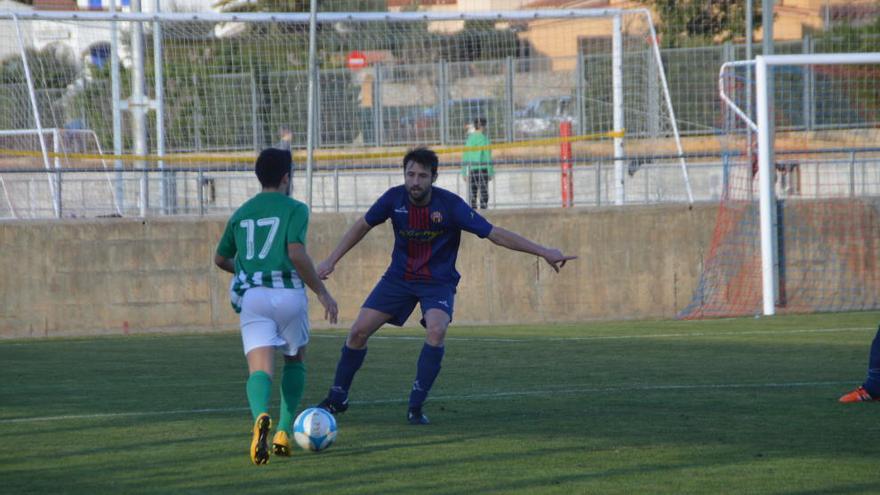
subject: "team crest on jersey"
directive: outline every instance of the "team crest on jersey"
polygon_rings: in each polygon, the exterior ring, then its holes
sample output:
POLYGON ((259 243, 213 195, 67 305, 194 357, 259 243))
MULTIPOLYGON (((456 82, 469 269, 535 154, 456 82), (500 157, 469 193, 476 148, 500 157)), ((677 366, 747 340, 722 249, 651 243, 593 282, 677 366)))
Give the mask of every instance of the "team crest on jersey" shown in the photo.
POLYGON ((436 224, 442 223, 443 219, 443 217, 440 211, 435 211, 431 213, 431 221, 436 224))

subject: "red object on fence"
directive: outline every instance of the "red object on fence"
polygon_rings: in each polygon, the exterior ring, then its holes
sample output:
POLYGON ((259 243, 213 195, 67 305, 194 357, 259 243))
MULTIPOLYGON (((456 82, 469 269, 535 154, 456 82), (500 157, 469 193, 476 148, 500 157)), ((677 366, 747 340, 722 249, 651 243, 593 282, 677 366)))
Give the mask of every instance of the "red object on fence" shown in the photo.
POLYGON ((365 54, 360 51, 355 50, 350 52, 347 56, 346 64, 348 68, 352 70, 356 70, 363 69, 367 64, 367 58, 365 54))
MULTIPOLYGON (((562 207, 573 207, 573 188, 572 165, 572 151, 571 142, 567 140, 562 140, 560 148, 561 172, 561 185, 562 207)), ((564 121, 560 123, 560 137, 565 138, 571 138, 572 126, 570 121, 564 121)))

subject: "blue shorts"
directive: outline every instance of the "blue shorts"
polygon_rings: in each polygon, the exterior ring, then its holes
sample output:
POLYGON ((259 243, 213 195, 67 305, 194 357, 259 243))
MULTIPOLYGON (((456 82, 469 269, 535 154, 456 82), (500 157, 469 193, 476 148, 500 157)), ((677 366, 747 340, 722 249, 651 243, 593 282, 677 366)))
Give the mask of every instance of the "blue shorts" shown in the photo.
MULTIPOLYGON (((454 303, 455 287, 450 285, 415 282, 396 280, 383 276, 364 302, 363 307, 390 314, 391 318, 388 323, 401 327, 407 320, 419 302, 423 315, 430 309, 436 308, 446 312, 452 320, 454 303)), ((421 324, 425 326, 424 316, 421 320, 421 324)))

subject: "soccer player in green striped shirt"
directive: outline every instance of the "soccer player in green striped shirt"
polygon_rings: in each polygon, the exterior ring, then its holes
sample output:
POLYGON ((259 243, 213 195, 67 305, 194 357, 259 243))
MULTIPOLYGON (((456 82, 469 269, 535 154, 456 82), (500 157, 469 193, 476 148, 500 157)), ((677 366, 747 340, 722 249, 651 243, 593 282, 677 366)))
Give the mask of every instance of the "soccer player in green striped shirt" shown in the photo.
POLYGON ((276 347, 285 355, 281 378, 281 411, 276 433, 272 442, 272 450, 276 455, 289 456, 291 424, 303 393, 306 375, 304 356, 309 337, 308 303, 304 286, 314 291, 325 310, 325 319, 336 324, 338 311, 336 302, 317 275, 314 265, 305 248, 309 211, 307 206, 289 196, 292 159, 289 151, 271 148, 263 151, 256 161, 255 170, 262 187, 262 191, 246 202, 230 217, 216 251, 214 264, 233 275, 230 287, 232 307, 239 313, 242 339, 249 370, 246 391, 254 422, 250 453, 253 464, 267 464, 269 457, 268 435, 272 424, 268 409, 271 392, 276 347))

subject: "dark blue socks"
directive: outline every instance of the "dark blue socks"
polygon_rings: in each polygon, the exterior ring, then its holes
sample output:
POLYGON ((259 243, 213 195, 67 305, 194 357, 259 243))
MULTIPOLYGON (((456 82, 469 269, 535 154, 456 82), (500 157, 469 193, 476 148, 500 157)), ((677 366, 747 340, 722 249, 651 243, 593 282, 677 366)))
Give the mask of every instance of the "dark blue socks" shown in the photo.
POLYGON ((410 409, 420 409, 426 398, 434 382, 440 371, 445 348, 443 346, 435 347, 425 343, 421 351, 418 361, 416 378, 414 382, 409 400, 409 405, 410 409))
POLYGON ((868 375, 866 380, 863 385, 863 386, 873 398, 880 398, 880 327, 874 338, 871 346, 869 358, 868 375))
POLYGON ((367 352, 367 348, 359 350, 352 349, 344 344, 342 348, 340 359, 337 365, 334 383, 329 392, 328 397, 333 401, 339 403, 343 403, 347 398, 354 376, 362 365, 367 352))

